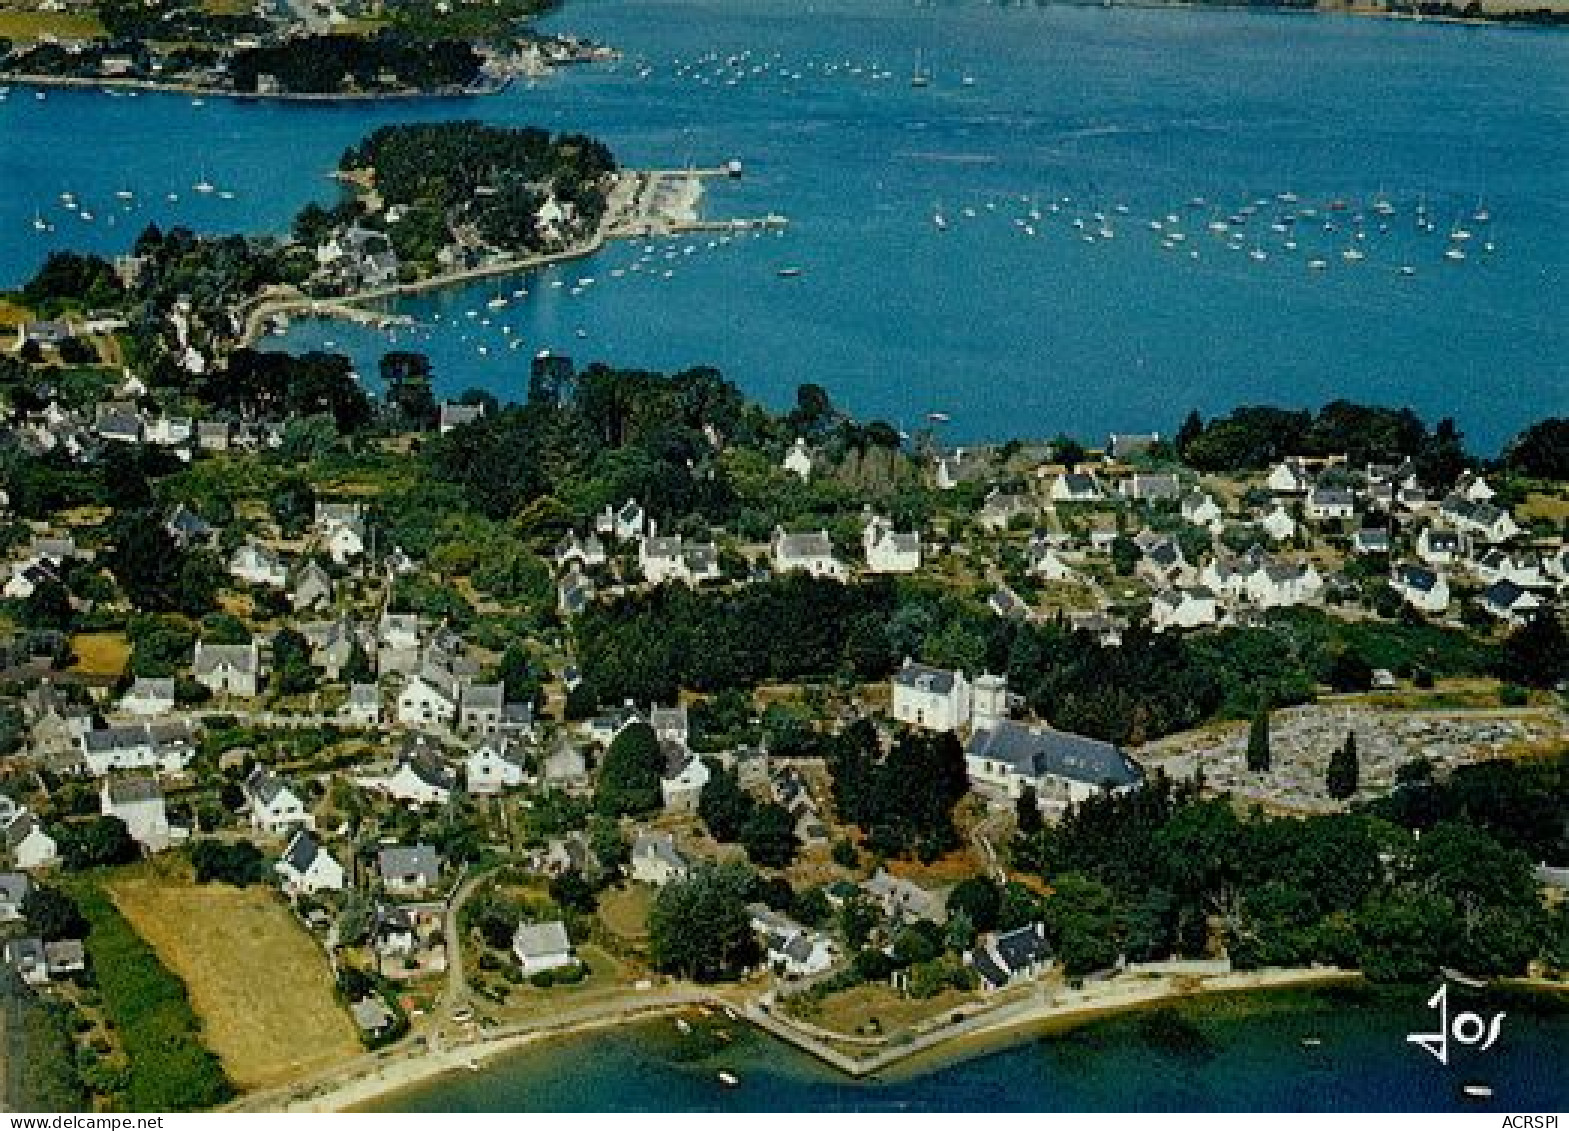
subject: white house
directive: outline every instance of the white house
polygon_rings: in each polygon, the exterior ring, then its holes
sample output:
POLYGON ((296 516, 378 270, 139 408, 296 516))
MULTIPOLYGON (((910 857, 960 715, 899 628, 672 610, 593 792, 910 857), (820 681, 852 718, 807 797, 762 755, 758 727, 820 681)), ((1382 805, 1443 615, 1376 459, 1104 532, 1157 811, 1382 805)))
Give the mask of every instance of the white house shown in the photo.
POLYGON ((1491 503, 1472 501, 1461 496, 1452 494, 1444 499, 1440 505, 1440 513, 1446 521, 1463 532, 1470 534, 1483 541, 1495 543, 1509 540, 1520 532, 1520 528, 1508 511, 1491 503))
POLYGON ((263 673, 259 645, 255 642, 234 645, 208 644, 197 640, 193 662, 193 678, 216 694, 227 694, 242 697, 255 697, 259 692, 263 673))
POLYGON ((1310 601, 1317 597, 1323 586, 1322 578, 1311 562, 1299 565, 1284 563, 1261 562, 1247 577, 1246 595, 1250 602, 1261 608, 1289 607, 1310 601))
POLYGON ((1181 513, 1184 520, 1195 525, 1204 526, 1212 526, 1223 521, 1224 512, 1215 500, 1206 491, 1194 490, 1182 498, 1181 513))
POLYGON ((1416 554, 1426 564, 1430 566, 1449 565, 1458 560, 1464 549, 1462 538, 1456 531, 1430 525, 1423 528, 1417 539, 1416 554))
POLYGON ((647 517, 643 507, 636 500, 630 499, 619 508, 608 506, 596 519, 596 532, 606 534, 622 541, 628 541, 641 537, 645 530, 647 517))
POLYGON ((381 721, 381 700, 379 687, 373 683, 368 684, 353 684, 350 688, 348 700, 341 709, 342 717, 351 725, 366 727, 378 726, 381 721))
POLYGON ((892 714, 896 720, 918 728, 936 731, 955 731, 968 724, 971 716, 971 686, 962 671, 949 671, 916 664, 907 658, 903 666, 892 678, 892 714))
POLYGON ((264 766, 256 766, 245 782, 243 790, 251 806, 251 824, 254 829, 276 834, 298 827, 309 829, 314 828, 314 819, 299 796, 280 778, 264 766))
POLYGON ((1214 625, 1219 620, 1217 600, 1214 593, 1206 587, 1197 587, 1166 589, 1156 594, 1151 602, 1151 621, 1156 632, 1170 629, 1190 629, 1214 625))
POLYGON ((270 548, 256 543, 248 543, 238 548, 229 560, 228 571, 230 575, 250 584, 284 589, 288 582, 288 567, 282 556, 270 548))
POLYGON ((829 939, 761 903, 754 903, 747 906, 752 927, 762 942, 767 966, 788 977, 809 977, 823 972, 830 968, 836 956, 835 948, 829 939))
POLYGON ((520 923, 514 935, 513 950, 521 965, 522 973, 526 976, 542 971, 577 966, 577 960, 572 953, 572 947, 564 924, 557 920, 543 923, 520 923))
POLYGON ((1308 494, 1305 506, 1305 512, 1309 518, 1319 521, 1349 519, 1355 515, 1355 498, 1353 493, 1348 487, 1314 486, 1308 494))
POLYGON ((696 813, 703 788, 711 778, 711 771, 704 760, 675 743, 667 743, 667 762, 660 784, 664 810, 675 813, 696 813))
POLYGON ((33 889, 33 885, 29 876, 21 872, 0 872, 0 922, 12 923, 21 921, 23 917, 22 906, 33 889))
POLYGON ((1260 521, 1260 526, 1270 538, 1277 542, 1284 542, 1293 537, 1297 530, 1297 523, 1283 506, 1277 505, 1260 521))
POLYGON ((1451 593, 1443 575, 1429 568, 1408 563, 1399 565, 1392 571, 1390 581, 1391 588, 1416 609, 1430 613, 1441 613, 1448 609, 1451 593))
POLYGON ((378 873, 385 888, 389 893, 400 895, 418 895, 436 890, 440 883, 441 860, 433 846, 421 844, 410 847, 400 846, 383 847, 378 854, 378 873))
POLYGON ((1017 799, 1025 785, 1033 785, 1042 806, 1060 807, 1083 800, 1108 787, 1119 793, 1140 787, 1144 779, 1143 769, 1114 744, 1051 729, 1033 728, 1004 719, 993 726, 975 730, 965 750, 966 763, 971 785, 1017 799))
POLYGON ((813 469, 812 458, 804 438, 797 438, 784 458, 782 465, 783 469, 797 475, 803 482, 809 480, 813 469))
POLYGON ((344 869, 319 843, 309 830, 299 829, 292 837, 275 867, 284 891, 289 895, 314 894, 323 891, 343 891, 346 885, 346 875, 344 869))
POLYGON ((978 939, 975 947, 964 955, 964 960, 979 976, 983 989, 993 993, 1017 981, 1035 977, 1049 969, 1052 963, 1051 950, 1046 938, 1043 924, 1038 922, 1019 927, 1011 931, 989 933, 978 939))
POLYGON ((1087 503, 1101 501, 1104 497, 1103 491, 1093 475, 1070 472, 1059 476, 1053 481, 1048 493, 1051 500, 1056 503, 1087 503))
POLYGON ((151 853, 168 847, 174 835, 166 814, 164 794, 155 778, 141 776, 124 776, 105 779, 100 798, 102 816, 117 817, 124 822, 131 837, 151 853))
POLYGON ((176 703, 174 678, 138 677, 119 702, 120 711, 129 714, 146 717, 165 715, 173 710, 176 703))
POLYGON ((832 544, 826 530, 800 533, 787 533, 781 525, 774 529, 770 551, 772 565, 777 574, 798 570, 807 572, 816 577, 830 577, 843 580, 847 573, 846 567, 834 557, 832 544))
POLYGON ((457 780, 433 749, 421 747, 401 758, 396 768, 389 776, 359 779, 368 788, 378 789, 394 799, 414 805, 445 805, 457 786, 457 780))
POLYGON ((459 697, 455 681, 451 677, 433 669, 428 669, 410 679, 399 694, 397 708, 397 719, 402 725, 414 727, 450 727, 457 718, 459 697))
POLYGON ((1032 539, 1027 551, 1027 572, 1048 581, 1064 582, 1077 580, 1079 575, 1056 548, 1044 539, 1032 539))
POLYGON ((324 541, 326 552, 335 565, 346 566, 365 552, 366 542, 364 526, 362 522, 332 524, 325 534, 324 541))
POLYGON ((1151 502, 1176 500, 1180 497, 1181 487, 1177 476, 1169 474, 1136 474, 1120 481, 1117 485, 1119 494, 1124 498, 1133 501, 1151 502))
POLYGON ((1286 459, 1271 470, 1266 480, 1266 485, 1270 491, 1278 495, 1304 495, 1311 489, 1313 482, 1313 475, 1302 462, 1296 459, 1286 459))
POLYGON ((482 742, 471 751, 465 761, 468 792, 478 795, 487 795, 523 785, 525 780, 525 755, 522 745, 506 737, 493 737, 482 742))
POLYGON ((993 488, 986 496, 976 516, 976 523, 984 529, 995 532, 1006 530, 1015 518, 1031 516, 1035 513, 1035 505, 1027 495, 1003 491, 999 488, 993 488))
POLYGON ((45 832, 35 816, 25 810, 20 810, 13 815, 4 827, 4 844, 13 865, 21 870, 31 870, 46 867, 54 863, 58 857, 57 842, 45 832))
POLYGON ((1489 614, 1514 626, 1524 624, 1534 612, 1542 607, 1542 602, 1535 594, 1511 580, 1501 579, 1488 586, 1480 595, 1480 603, 1489 614))
POLYGON ((170 774, 182 772, 196 754, 196 744, 189 725, 182 723, 142 723, 108 727, 83 733, 79 739, 81 752, 89 772, 95 776, 104 776, 114 770, 155 770, 170 774))
POLYGON ((866 559, 868 572, 881 574, 915 572, 921 566, 921 546, 919 532, 902 533, 895 531, 890 521, 875 515, 869 517, 863 531, 863 549, 866 559))
POLYGON ((607 559, 604 544, 596 534, 591 533, 581 541, 575 531, 569 531, 554 550, 554 560, 559 569, 575 563, 588 567, 603 565, 607 559))
POLYGON ((691 873, 691 865, 676 848, 672 834, 640 830, 635 838, 631 854, 631 875, 634 880, 661 887, 673 880, 686 879, 691 873))

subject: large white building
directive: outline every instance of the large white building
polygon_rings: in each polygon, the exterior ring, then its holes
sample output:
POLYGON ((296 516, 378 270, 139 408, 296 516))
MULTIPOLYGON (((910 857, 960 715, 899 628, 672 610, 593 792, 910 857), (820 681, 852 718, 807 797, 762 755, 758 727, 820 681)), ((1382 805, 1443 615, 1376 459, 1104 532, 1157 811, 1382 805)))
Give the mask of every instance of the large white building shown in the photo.
POLYGON ((956 731, 969 727, 978 728, 1008 717, 1008 695, 1005 677, 983 674, 971 683, 962 671, 950 671, 917 664, 907 659, 903 667, 892 677, 892 714, 895 720, 918 728, 936 731, 956 731))
POLYGON ((1062 807, 1097 794, 1105 787, 1120 792, 1140 787, 1144 779, 1143 769, 1114 744, 1047 728, 1031 727, 1004 719, 974 732, 966 749, 966 763, 972 785, 1017 798, 1027 784, 1034 787, 1042 807, 1062 807))

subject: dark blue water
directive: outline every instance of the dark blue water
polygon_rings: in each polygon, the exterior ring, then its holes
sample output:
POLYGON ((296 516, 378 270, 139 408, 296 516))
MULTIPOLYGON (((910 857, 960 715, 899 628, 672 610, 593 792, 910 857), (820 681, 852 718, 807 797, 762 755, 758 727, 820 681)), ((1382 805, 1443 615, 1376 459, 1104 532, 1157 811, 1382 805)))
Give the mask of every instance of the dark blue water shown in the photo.
MULTIPOLYGON (((789 214, 787 236, 661 246, 631 272, 641 252, 625 245, 528 285, 528 299, 488 311, 495 284, 406 305, 428 328, 398 341, 432 353, 443 388, 519 392, 523 360, 542 347, 658 369, 712 362, 765 402, 786 404, 799 381, 816 380, 853 411, 911 425, 934 408, 951 413, 956 438, 1171 427, 1189 406, 1216 412, 1248 400, 1311 405, 1338 396, 1411 404, 1430 418, 1453 413, 1479 448, 1493 449, 1530 419, 1569 412, 1569 332, 1561 315, 1569 218, 1569 39, 1554 33, 1280 15, 948 4, 925 8, 826 0, 806 12, 782 0, 572 0, 553 24, 613 41, 629 55, 619 66, 587 68, 494 99, 327 109, 52 93, 43 103, 18 90, 0 108, 0 278, 20 279, 51 245, 118 249, 147 218, 221 229, 281 230, 302 202, 334 191, 325 176, 345 145, 386 120, 466 116, 584 130, 605 137, 627 164, 667 166, 742 158, 748 176, 710 193, 709 216, 789 214), (1337 199, 1348 205, 1325 233, 1322 214, 1275 233, 1270 223, 1337 199), (1234 248, 1206 227, 1259 200, 1234 248), (58 192, 75 191, 96 215, 86 223, 59 208, 58 192), (1443 258, 1454 226, 1472 231, 1463 263, 1443 258), (908 82, 919 52, 933 72, 928 88, 908 82), (235 199, 191 193, 203 173, 235 199), (1187 241, 1162 249, 1169 214, 1187 241), (32 232, 34 212, 56 221, 54 234, 32 232), (1381 193, 1396 211, 1386 218, 1367 210, 1381 193), (118 188, 137 194, 129 209, 111 196, 118 188), (1437 231, 1417 230, 1419 204, 1437 231)), ((387 337, 332 324, 301 328, 287 342, 350 349, 369 372, 387 337)))
POLYGON ((498 1061, 478 1074, 463 1074, 390 1098, 378 1107, 390 1111, 709 1111, 722 1110, 793 1111, 1453 1111, 1478 1107, 1458 1094, 1463 1081, 1487 1081, 1496 1093, 1483 1111, 1562 1110, 1569 1102, 1561 1067, 1569 1050, 1569 1018, 1510 1013, 1498 1042, 1486 1054, 1457 1050, 1447 1068, 1403 1038, 1429 1021, 1418 998, 1395 1004, 1365 998, 1321 997, 1276 1008, 1257 995, 1214 1013, 1214 1003, 1183 1014, 1195 1027, 1178 1029, 1148 1015, 1132 1015, 1096 1023, 933 1070, 908 1071, 886 1081, 850 1082, 786 1047, 752 1033, 738 1049, 691 1062, 679 1060, 681 1043, 668 1022, 542 1046, 498 1061), (741 1076, 741 1087, 727 1091, 716 1082, 721 1068, 741 1076), (1322 1046, 1305 1050, 1301 1038, 1319 1036, 1322 1046))

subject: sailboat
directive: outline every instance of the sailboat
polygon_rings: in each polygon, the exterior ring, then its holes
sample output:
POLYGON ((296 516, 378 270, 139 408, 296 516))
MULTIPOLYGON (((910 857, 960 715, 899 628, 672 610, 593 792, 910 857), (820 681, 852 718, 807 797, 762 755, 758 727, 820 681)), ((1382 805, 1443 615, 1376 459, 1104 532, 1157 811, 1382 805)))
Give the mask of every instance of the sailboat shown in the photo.
POLYGON ((935 227, 940 231, 945 231, 948 227, 948 223, 940 207, 934 209, 932 220, 935 227))
POLYGON ((930 82, 930 77, 923 65, 922 54, 918 48, 916 61, 911 80, 912 87, 927 87, 930 82))
POLYGON ((192 186, 194 191, 199 193, 208 194, 215 191, 215 186, 206 178, 205 173, 201 173, 197 182, 192 186))

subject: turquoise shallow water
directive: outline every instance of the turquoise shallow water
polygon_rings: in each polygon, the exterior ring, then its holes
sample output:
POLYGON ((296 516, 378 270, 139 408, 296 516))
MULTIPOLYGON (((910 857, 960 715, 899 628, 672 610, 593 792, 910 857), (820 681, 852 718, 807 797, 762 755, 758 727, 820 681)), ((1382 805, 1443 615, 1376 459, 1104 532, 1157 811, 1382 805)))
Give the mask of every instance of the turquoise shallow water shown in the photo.
POLYGON ((1221 1018, 1196 1013, 1198 1038, 1140 1014, 1104 1021, 929 1071, 872 1082, 849 1082, 794 1051, 754 1033, 738 1049, 695 1062, 679 1060, 680 1042, 668 1022, 546 1045, 498 1061, 478 1074, 464 1074, 385 1100, 380 1111, 756 1110, 761 1111, 1433 1111, 1472 1110, 1457 1092, 1462 1081, 1487 1080, 1496 1091, 1489 1111, 1562 1110, 1569 1102, 1561 1068, 1569 1048, 1569 1018, 1510 1013, 1499 1041, 1485 1054, 1455 1055, 1447 1068, 1404 1040, 1406 1032, 1422 1032, 1428 1019, 1418 997, 1398 1001, 1329 995, 1277 1011, 1221 1018), (716 1082, 721 1068, 741 1076, 741 1087, 728 1091, 716 1082), (1302 1048, 1306 1034, 1322 1038, 1318 1049, 1302 1048))
MULTIPOLYGON (((628 165, 745 160, 749 175, 711 193, 710 215, 789 214, 789 234, 710 247, 705 239, 660 249, 635 273, 636 250, 622 246, 532 285, 529 299, 491 313, 495 284, 407 304, 432 329, 413 338, 435 358, 443 388, 519 392, 521 361, 540 348, 660 368, 712 362, 765 402, 786 404, 800 380, 818 380, 852 411, 910 425, 935 408, 951 413, 955 438, 1173 426, 1188 406, 1216 412, 1247 401, 1313 404, 1340 395, 1411 404, 1430 417, 1453 412, 1480 448, 1494 448, 1531 418, 1569 411, 1569 343, 1561 313, 1569 218, 1569 41, 1562 34, 1265 14, 1001 7, 966 2, 917 7, 824 0, 806 13, 782 0, 572 0, 552 24, 610 40, 629 54, 619 67, 591 67, 493 99, 324 109, 51 92, 43 103, 18 90, 0 108, 0 279, 19 279, 56 243, 118 249, 147 218, 221 229, 281 230, 300 203, 333 191, 324 175, 345 145, 386 120, 464 116, 578 129, 604 136, 628 165), (1320 216, 1271 232, 1282 212, 1346 201, 1331 234, 1320 216), (1206 228, 1261 199, 1235 250, 1206 228), (1446 234, 1458 223, 1475 230, 1463 264, 1445 261, 1446 234), (1148 221, 1176 214, 1186 243, 1166 251, 1148 221), (96 215, 89 224, 59 209, 58 192, 75 191, 96 215), (189 191, 202 174, 236 194, 230 201, 189 191), (907 81, 919 51, 934 75, 925 89, 907 81), (1382 192, 1396 213, 1352 222, 1382 192), (1114 238, 1084 242, 1102 212, 1114 238), (1420 201, 1438 230, 1420 234, 1413 219, 1420 201), (35 211, 58 221, 50 236, 31 231, 35 211), (1360 225, 1364 260, 1342 259, 1360 225), (137 193, 129 210, 111 194, 137 193)), ((389 342, 373 332, 322 324, 300 328, 287 342, 350 349, 368 367, 389 342)))

